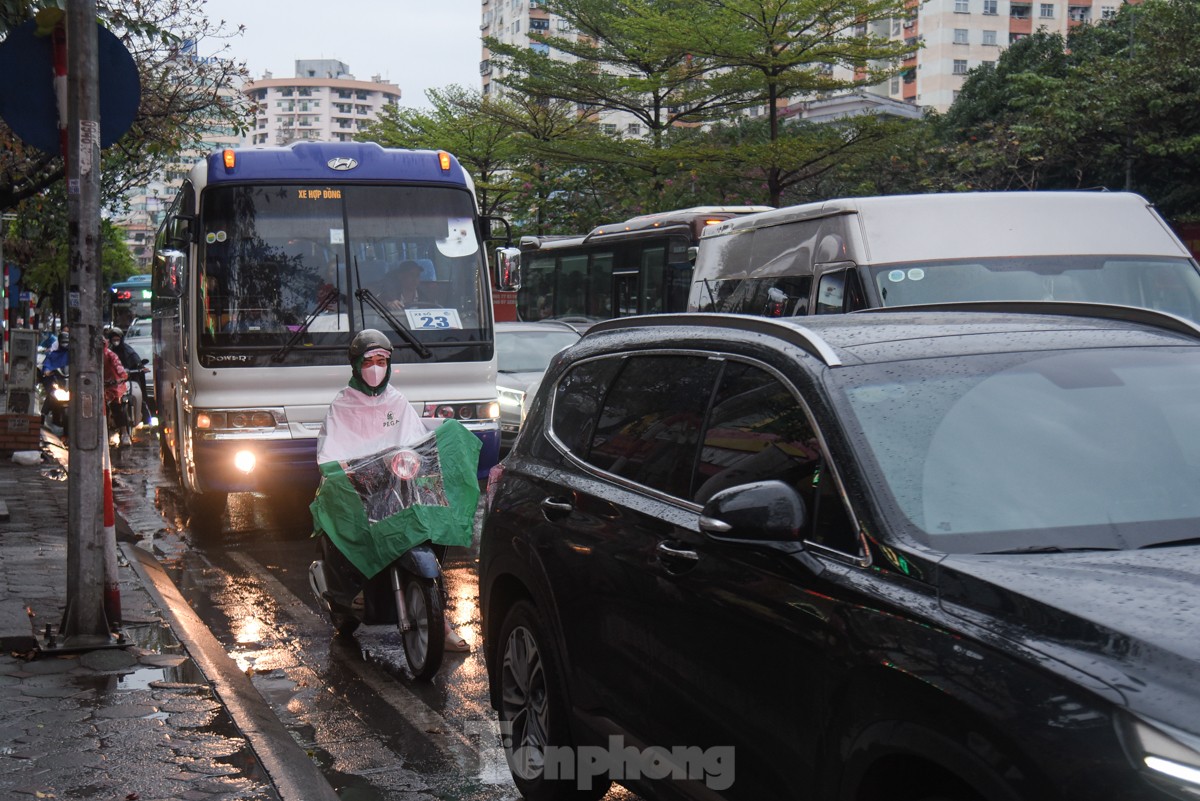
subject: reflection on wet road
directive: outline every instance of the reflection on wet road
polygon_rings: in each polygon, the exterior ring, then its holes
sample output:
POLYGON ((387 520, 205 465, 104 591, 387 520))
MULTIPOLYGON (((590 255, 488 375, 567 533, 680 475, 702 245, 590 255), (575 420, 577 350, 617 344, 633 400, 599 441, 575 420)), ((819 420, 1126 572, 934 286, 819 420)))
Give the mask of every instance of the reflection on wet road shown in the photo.
MULTIPOLYGON (((221 535, 200 539, 187 530, 185 513, 175 483, 159 466, 157 442, 143 431, 130 456, 114 472, 114 496, 120 513, 133 530, 123 534, 156 555, 193 608, 267 700, 294 738, 309 752, 344 800, 439 798, 481 801, 518 798, 498 743, 494 714, 487 701, 487 680, 480 645, 475 549, 450 549, 446 559, 447 617, 474 649, 470 654, 449 654, 433 682, 414 681, 409 675, 395 626, 363 626, 352 640, 332 639, 330 627, 319 617, 308 585, 307 568, 315 553, 303 507, 275 508, 260 495, 232 495, 221 535)), ((634 795, 616 788, 608 799, 637 799, 634 795)))

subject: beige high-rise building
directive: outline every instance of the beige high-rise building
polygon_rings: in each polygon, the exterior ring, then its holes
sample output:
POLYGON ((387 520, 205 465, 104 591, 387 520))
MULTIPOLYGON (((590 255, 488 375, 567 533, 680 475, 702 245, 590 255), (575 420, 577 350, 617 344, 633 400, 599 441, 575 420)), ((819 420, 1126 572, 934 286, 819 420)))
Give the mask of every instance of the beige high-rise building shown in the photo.
POLYGON ((369 81, 358 80, 350 73, 348 64, 334 59, 296 60, 294 77, 276 79, 268 71, 261 78, 245 83, 244 90, 254 107, 253 127, 244 143, 251 145, 282 146, 294 141, 351 141, 359 130, 376 119, 385 107, 398 104, 401 96, 400 88, 376 75, 369 81))
POLYGON ((1038 30, 1065 34, 1075 26, 1115 16, 1123 0, 931 0, 920 3, 913 1, 909 17, 893 21, 891 35, 914 44, 914 54, 904 61, 905 72, 880 88, 886 96, 945 112, 953 104, 969 70, 997 61, 1002 51, 1012 43, 1038 30), (916 50, 917 43, 925 46, 916 50))

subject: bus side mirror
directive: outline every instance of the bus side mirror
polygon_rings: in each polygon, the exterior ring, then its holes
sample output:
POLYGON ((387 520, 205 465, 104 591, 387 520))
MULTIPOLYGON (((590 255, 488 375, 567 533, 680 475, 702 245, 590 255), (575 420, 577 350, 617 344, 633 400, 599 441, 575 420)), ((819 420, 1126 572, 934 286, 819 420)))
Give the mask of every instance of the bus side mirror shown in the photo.
POLYGON ((187 215, 179 215, 171 219, 169 226, 168 237, 169 244, 173 247, 184 251, 191 243, 193 238, 192 225, 194 221, 194 217, 187 215))
POLYGON ((495 250, 496 287, 497 291, 517 291, 521 285, 521 252, 519 248, 503 247, 495 250))

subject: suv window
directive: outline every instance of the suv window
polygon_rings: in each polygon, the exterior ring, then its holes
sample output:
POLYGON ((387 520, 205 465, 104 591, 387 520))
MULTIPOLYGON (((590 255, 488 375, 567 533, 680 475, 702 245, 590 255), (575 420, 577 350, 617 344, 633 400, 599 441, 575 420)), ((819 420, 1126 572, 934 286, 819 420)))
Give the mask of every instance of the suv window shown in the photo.
POLYGON ((803 406, 786 386, 763 369, 746 363, 728 362, 716 393, 708 426, 705 430, 697 467, 694 501, 702 505, 715 493, 725 488, 762 480, 782 480, 797 490, 805 502, 809 521, 804 538, 843 552, 857 553, 859 549, 854 527, 826 465, 816 432, 803 406))
POLYGON ((562 377, 557 385, 551 423, 554 435, 574 455, 586 460, 600 405, 604 397, 604 392, 621 363, 619 359, 610 358, 584 362, 573 368, 562 377))
POLYGON ((654 355, 630 357, 605 398, 587 459, 596 467, 651 488, 682 497, 688 496, 697 452, 700 432, 721 362, 704 356, 654 355))

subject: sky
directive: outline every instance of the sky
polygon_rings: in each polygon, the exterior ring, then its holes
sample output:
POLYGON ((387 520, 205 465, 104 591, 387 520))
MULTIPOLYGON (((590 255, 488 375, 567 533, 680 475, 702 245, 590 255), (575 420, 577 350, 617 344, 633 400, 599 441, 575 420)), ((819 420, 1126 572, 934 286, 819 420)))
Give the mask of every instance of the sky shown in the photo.
MULTIPOLYGON (((251 78, 261 78, 267 70, 276 78, 293 77, 296 59, 330 58, 346 63, 357 80, 369 80, 376 75, 401 88, 401 105, 428 108, 425 90, 457 84, 476 90, 480 88, 479 64, 481 57, 480 31, 481 7, 479 0, 206 0, 205 8, 210 21, 226 20, 228 30, 235 31, 239 24, 246 26, 244 33, 228 40, 227 56, 246 63, 251 78)), ((223 42, 213 41, 199 47, 203 55, 214 55, 223 42)))

